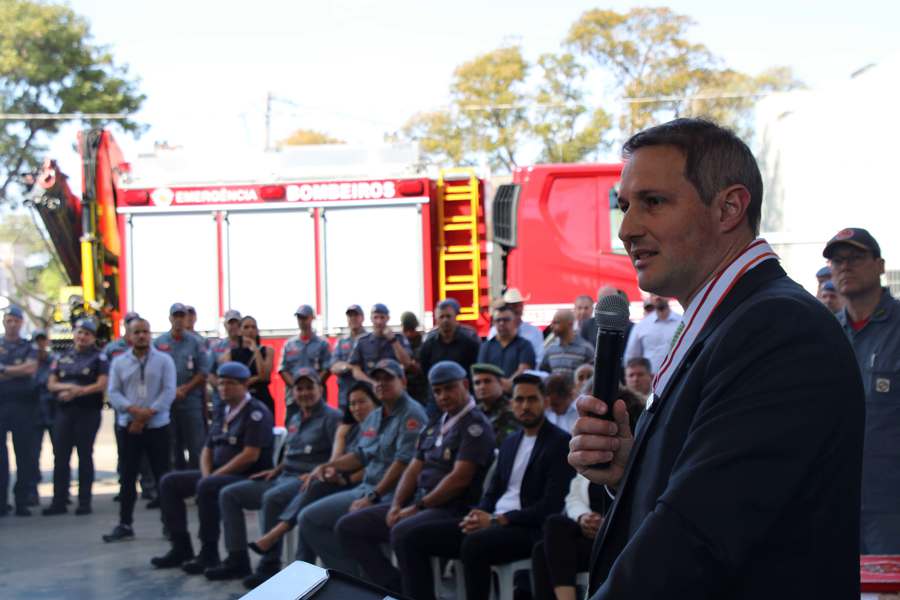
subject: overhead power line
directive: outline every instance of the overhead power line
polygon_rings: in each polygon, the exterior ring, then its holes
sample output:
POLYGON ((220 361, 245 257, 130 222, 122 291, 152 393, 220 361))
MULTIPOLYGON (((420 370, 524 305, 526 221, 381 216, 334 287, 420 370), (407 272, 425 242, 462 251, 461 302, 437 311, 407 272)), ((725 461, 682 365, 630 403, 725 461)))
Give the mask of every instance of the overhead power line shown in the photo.
POLYGON ((47 120, 53 121, 60 120, 123 120, 131 117, 131 115, 120 113, 0 113, 0 120, 4 121, 47 120))

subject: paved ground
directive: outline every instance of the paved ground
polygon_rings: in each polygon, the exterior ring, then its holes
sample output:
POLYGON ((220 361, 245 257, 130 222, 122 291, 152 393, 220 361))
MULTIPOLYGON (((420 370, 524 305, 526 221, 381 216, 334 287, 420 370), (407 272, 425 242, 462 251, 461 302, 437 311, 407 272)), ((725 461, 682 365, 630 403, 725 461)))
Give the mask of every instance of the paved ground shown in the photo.
MULTIPOLYGON (((104 419, 95 447, 95 466, 98 480, 94 487, 94 514, 85 516, 66 515, 43 517, 34 509, 35 516, 28 518, 10 516, 0 519, 0 595, 4 600, 30 599, 105 600, 127 598, 134 600, 166 598, 179 599, 235 599, 246 593, 240 582, 211 583, 201 576, 186 576, 179 570, 156 570, 148 564, 150 557, 166 552, 168 544, 162 536, 158 510, 148 510, 141 501, 135 511, 136 540, 106 545, 100 538, 117 523, 118 505, 111 500, 117 489, 115 474, 115 448, 110 411, 104 411, 104 419)), ((40 487, 41 503, 46 507, 51 497, 52 453, 49 442, 45 439, 41 463, 44 480, 40 487)), ((257 533, 256 516, 248 514, 248 534, 253 537, 257 533)), ((192 518, 190 527, 196 543, 196 520, 192 518)), ((77 458, 72 457, 73 471, 77 472, 77 458)), ((7 442, 11 460, 13 456, 11 443, 7 442)), ((191 508, 188 513, 195 517, 195 509, 191 508)), ((73 485, 73 496, 78 493, 73 485)))

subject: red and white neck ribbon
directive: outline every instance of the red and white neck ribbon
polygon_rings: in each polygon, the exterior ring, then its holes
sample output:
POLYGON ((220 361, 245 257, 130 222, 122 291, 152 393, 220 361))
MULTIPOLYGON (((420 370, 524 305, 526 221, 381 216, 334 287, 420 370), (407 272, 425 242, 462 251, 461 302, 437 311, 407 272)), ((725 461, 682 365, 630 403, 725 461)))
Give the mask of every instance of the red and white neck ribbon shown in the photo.
MULTIPOLYGON (((658 398, 664 393, 672 377, 717 308, 744 274, 768 260, 777 260, 778 256, 764 239, 758 237, 744 249, 737 257, 700 289, 685 311, 670 349, 653 381, 653 399, 658 398)), ((647 408, 652 404, 652 400, 648 400, 647 408)))

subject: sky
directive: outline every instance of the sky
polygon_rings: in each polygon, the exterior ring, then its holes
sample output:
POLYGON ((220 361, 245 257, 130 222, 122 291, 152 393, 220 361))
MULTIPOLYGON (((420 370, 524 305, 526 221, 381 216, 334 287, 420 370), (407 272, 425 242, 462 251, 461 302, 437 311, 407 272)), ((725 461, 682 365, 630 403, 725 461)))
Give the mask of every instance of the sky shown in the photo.
MULTIPOLYGON (((264 148, 266 94, 274 94, 270 136, 277 141, 299 127, 316 129, 353 143, 379 143, 386 132, 397 131, 412 114, 444 107, 455 66, 507 43, 519 43, 531 61, 544 52, 557 51, 571 24, 586 10, 600 7, 624 12, 645 2, 612 2, 516 0, 433 2, 418 0, 331 0, 326 2, 257 0, 252 2, 192 0, 125 3, 108 0, 72 0, 71 7, 90 22, 95 42, 109 46, 118 64, 127 64, 148 99, 136 118, 150 127, 138 140, 122 133, 115 134, 127 156, 150 150, 156 141, 208 152, 264 148)), ((854 2, 769 0, 737 3, 706 0, 687 0, 669 3, 668 7, 695 20, 690 39, 705 44, 729 66, 752 74, 775 65, 789 65, 810 88, 819 89, 845 79, 855 70, 898 53, 900 40, 894 28, 900 19, 900 3, 866 0, 854 2)), ((64 171, 72 175, 80 167, 71 150, 75 126, 65 129, 54 141, 50 152, 60 160, 64 171)), ((597 98, 609 98, 616 90, 595 90, 597 98)))

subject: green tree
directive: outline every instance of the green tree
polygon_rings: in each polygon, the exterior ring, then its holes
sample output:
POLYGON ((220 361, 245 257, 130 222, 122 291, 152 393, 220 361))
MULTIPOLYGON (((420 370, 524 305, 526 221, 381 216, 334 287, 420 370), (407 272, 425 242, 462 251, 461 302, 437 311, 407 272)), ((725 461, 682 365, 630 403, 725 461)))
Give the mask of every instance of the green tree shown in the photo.
POLYGON ((464 135, 457 119, 447 110, 417 113, 404 125, 400 133, 407 139, 419 142, 419 151, 425 164, 444 166, 460 166, 472 164, 471 157, 467 155, 467 150, 464 139, 464 135))
POLYGON ((587 74, 587 68, 578 62, 571 53, 542 55, 538 61, 543 77, 535 97, 536 113, 532 121, 532 131, 544 146, 538 161, 543 162, 568 163, 584 160, 603 145, 604 134, 609 130, 611 123, 610 115, 600 107, 591 112, 585 102, 585 95, 581 85, 587 74))
POLYGON ((571 27, 566 40, 567 45, 609 72, 622 96, 629 100, 620 122, 620 128, 627 134, 676 116, 707 116, 736 129, 746 129, 748 112, 759 93, 797 88, 800 84, 787 67, 773 69, 755 77, 724 68, 721 61, 705 45, 691 42, 687 35, 694 21, 665 7, 632 9, 626 13, 597 9, 585 12, 571 27))
POLYGON ((277 145, 280 148, 287 146, 315 145, 326 144, 345 144, 345 141, 332 137, 326 133, 310 129, 298 129, 286 138, 280 141, 277 145))
MULTIPOLYGON (((0 0, 0 112, 13 114, 106 113, 135 113, 145 98, 138 90, 136 81, 130 77, 125 67, 116 64, 109 50, 93 42, 87 21, 73 12, 68 6, 35 0, 0 0)), ((40 163, 48 138, 58 132, 64 121, 34 118, 15 121, 0 121, 0 202, 8 200, 10 184, 23 172, 35 170, 40 163)), ((126 131, 137 132, 142 128, 133 119, 114 121, 126 131)), ((102 126, 107 123, 95 120, 91 124, 102 126)))
POLYGON ((57 260, 50 254, 38 228, 29 216, 20 212, 6 215, 0 225, 0 242, 9 244, 29 262, 37 263, 23 272, 18 272, 14 264, 3 264, 2 267, 10 278, 12 286, 11 299, 19 304, 29 315, 34 322, 46 327, 50 322, 55 306, 59 300, 60 290, 68 283, 57 260))

